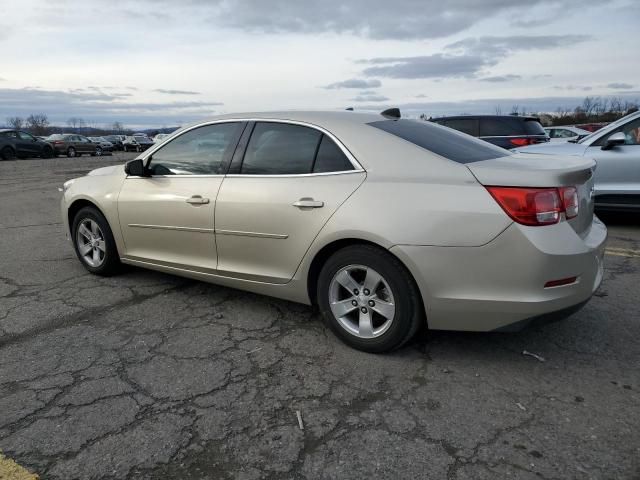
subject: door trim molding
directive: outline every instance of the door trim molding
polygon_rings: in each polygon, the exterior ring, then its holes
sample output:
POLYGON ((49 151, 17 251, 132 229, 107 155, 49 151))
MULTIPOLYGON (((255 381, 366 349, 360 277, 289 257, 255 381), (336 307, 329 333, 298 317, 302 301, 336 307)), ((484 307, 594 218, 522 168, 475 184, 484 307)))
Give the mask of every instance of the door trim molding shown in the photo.
POLYGON ((289 236, 286 234, 275 234, 271 233, 251 232, 241 231, 225 230, 216 230, 216 234, 223 235, 243 236, 252 237, 262 238, 281 239, 287 239, 289 236))
POLYGON ((128 224, 128 227, 137 228, 159 229, 163 230, 182 231, 211 234, 215 233, 215 229, 197 228, 188 227, 172 226, 159 225, 137 224, 128 224))

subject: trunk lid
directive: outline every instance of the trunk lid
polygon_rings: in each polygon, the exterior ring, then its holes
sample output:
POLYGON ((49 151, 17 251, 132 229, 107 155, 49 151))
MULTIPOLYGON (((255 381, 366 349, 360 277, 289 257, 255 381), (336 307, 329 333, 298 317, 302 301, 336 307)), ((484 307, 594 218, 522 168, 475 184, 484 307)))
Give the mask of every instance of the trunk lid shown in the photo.
POLYGON ((489 186, 534 187, 555 187, 572 186, 576 187, 579 203, 578 216, 567 221, 582 238, 587 235, 592 224, 594 207, 593 198, 593 173, 596 167, 596 162, 588 158, 572 156, 529 154, 517 153, 513 155, 466 164, 469 170, 482 185, 489 186))

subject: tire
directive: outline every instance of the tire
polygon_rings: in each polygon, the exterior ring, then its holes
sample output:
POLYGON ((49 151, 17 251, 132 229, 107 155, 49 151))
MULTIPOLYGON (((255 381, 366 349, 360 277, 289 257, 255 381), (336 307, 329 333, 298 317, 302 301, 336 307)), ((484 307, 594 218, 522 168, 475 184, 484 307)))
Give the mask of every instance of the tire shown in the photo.
POLYGON ((119 271, 121 264, 111 229, 105 217, 94 207, 84 207, 77 212, 72 223, 71 236, 75 252, 83 266, 91 273, 102 276, 111 276, 119 271), (80 230, 84 226, 90 235, 84 234, 80 230), (97 225, 97 230, 92 228, 93 224, 97 225), (87 253, 86 246, 92 246, 87 253), (100 249, 100 239, 103 243, 100 249), (94 254, 97 249, 97 258, 94 254))
POLYGON ((76 157, 77 156, 77 152, 74 147, 69 147, 67 150, 67 157, 72 158, 76 157))
POLYGON ((42 151, 42 158, 47 159, 52 158, 54 155, 53 149, 50 147, 44 147, 42 151))
POLYGON ((3 160, 11 160, 15 159, 15 152, 12 148, 7 146, 3 148, 0 152, 0 158, 3 160))
POLYGON ((316 297, 323 320, 336 335, 347 344, 356 349, 372 353, 381 353, 399 348, 412 338, 420 326, 425 324, 422 300, 418 289, 411 275, 400 261, 382 248, 369 245, 354 245, 342 249, 334 253, 323 266, 319 274, 316 297), (337 316, 332 309, 332 303, 337 311, 341 301, 348 311, 343 317, 337 316), (343 282, 358 289, 358 296, 350 289, 343 287, 343 282), (345 280, 345 271, 355 283, 345 280), (362 321, 362 314, 370 319, 370 323, 362 321), (369 291, 364 287, 367 285, 374 290, 369 291), (380 280, 372 281, 379 276, 380 280))
POLYGON ((92 154, 92 156, 102 156, 103 152, 102 148, 100 147, 96 147, 95 153, 92 154))

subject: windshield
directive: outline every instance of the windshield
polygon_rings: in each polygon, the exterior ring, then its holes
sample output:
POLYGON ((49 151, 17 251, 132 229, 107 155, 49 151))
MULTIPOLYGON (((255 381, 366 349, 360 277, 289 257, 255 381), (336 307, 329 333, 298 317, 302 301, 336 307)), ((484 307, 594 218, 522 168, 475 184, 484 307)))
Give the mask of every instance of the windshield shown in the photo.
POLYGON ((588 142, 597 135, 602 134, 605 130, 608 131, 612 129, 621 124, 625 123, 635 117, 639 117, 638 113, 634 111, 634 113, 627 115, 588 135, 584 137, 577 142, 575 142, 580 144, 588 142))

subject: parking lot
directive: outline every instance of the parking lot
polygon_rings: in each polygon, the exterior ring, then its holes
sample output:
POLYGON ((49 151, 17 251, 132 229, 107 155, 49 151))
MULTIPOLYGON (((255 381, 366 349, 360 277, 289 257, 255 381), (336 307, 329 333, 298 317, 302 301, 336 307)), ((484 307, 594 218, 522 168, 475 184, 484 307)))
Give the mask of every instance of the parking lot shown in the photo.
POLYGON ((629 215, 603 216, 609 228, 605 281, 596 295, 584 309, 565 321, 507 334, 430 333, 394 354, 370 355, 347 348, 326 329, 312 308, 132 267, 119 276, 104 279, 88 274, 77 260, 60 221, 58 188, 64 181, 101 166, 124 162, 125 155, 0 162, 0 451, 46 479, 102 478, 125 479, 392 478, 475 479, 513 478, 534 479, 640 478, 640 222, 629 215))

